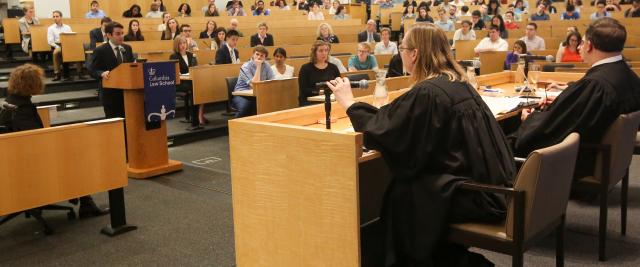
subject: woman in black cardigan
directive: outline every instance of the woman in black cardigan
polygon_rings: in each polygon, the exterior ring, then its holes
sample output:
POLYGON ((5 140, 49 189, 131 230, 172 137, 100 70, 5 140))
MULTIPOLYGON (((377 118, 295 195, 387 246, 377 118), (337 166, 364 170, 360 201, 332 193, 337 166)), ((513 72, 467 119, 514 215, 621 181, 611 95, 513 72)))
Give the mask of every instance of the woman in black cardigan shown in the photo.
MULTIPOLYGON (((187 51, 187 39, 181 36, 177 36, 174 41, 174 53, 170 56, 170 60, 177 60, 179 64, 180 74, 189 74, 189 67, 197 66, 197 61, 193 54, 187 51)), ((193 105, 192 101, 192 85, 191 81, 184 80, 176 87, 177 91, 185 93, 185 121, 191 122, 191 126, 187 130, 191 131, 203 128, 198 125, 202 123, 200 121, 197 117, 198 107, 193 105)))

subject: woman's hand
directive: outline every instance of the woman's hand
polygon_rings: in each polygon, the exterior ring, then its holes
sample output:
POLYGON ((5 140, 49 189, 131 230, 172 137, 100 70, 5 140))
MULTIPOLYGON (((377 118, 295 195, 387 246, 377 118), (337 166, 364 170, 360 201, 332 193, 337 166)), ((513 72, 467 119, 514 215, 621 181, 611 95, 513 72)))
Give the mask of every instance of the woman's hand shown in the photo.
POLYGON ((353 94, 351 89, 350 82, 348 78, 343 78, 339 77, 333 80, 327 82, 328 87, 332 90, 337 101, 343 108, 347 109, 356 102, 353 99, 353 94))

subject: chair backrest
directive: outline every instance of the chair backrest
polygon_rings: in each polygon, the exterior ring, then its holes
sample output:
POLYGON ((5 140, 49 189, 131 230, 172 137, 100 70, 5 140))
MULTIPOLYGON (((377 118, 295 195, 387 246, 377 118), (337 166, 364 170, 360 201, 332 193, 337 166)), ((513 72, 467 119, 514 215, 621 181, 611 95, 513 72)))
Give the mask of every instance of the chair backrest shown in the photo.
MULTIPOLYGON (((610 188, 614 186, 624 177, 632 159, 635 143, 636 136, 640 122, 640 110, 632 113, 620 115, 609 128, 602 139, 601 144, 611 146, 610 165, 608 174, 609 176, 609 186, 610 188)), ((599 181, 602 181, 602 153, 598 153, 596 163, 594 174, 594 178, 599 181)))
MULTIPOLYGON (((520 169, 514 185, 514 190, 521 190, 525 192, 524 215, 524 240, 534 236, 545 228, 550 223, 562 216, 565 212, 569 197, 575 164, 579 146, 579 134, 571 133, 561 143, 531 152, 520 169)), ((506 229, 507 236, 513 236, 513 222, 514 206, 511 200, 508 210, 506 229)))
POLYGON ((225 79, 228 91, 229 92, 233 92, 237 83, 238 77, 226 77, 225 79))

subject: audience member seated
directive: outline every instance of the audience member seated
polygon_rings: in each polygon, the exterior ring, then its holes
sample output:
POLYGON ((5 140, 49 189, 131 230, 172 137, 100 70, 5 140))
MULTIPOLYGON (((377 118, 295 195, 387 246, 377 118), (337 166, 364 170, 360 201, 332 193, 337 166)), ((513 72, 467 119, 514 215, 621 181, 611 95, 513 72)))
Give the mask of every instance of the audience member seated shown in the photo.
POLYGON ((514 2, 516 3, 515 4, 514 13, 518 15, 524 14, 528 14, 528 11, 526 6, 525 5, 526 2, 528 6, 528 1, 518 0, 514 2))
POLYGON ((310 61, 301 66, 299 73, 299 102, 300 106, 304 106, 313 104, 306 99, 309 97, 314 96, 319 94, 316 84, 320 82, 325 82, 340 77, 340 72, 337 66, 329 62, 330 44, 322 41, 317 41, 312 45, 310 61))
POLYGON ((470 27, 472 27, 472 23, 468 20, 464 20, 461 24, 461 28, 457 30, 454 34, 453 39, 452 49, 456 49, 455 48, 456 41, 463 40, 476 40, 476 35, 475 31, 470 27))
POLYGON ((469 7, 465 5, 462 5, 457 15, 460 16, 471 16, 471 13, 469 13, 469 7))
POLYGON ((345 9, 344 5, 341 5, 337 8, 335 16, 334 14, 332 19, 337 20, 343 20, 350 19, 350 17, 347 13, 346 15, 346 7, 345 9))
POLYGON ((507 11, 505 14, 504 21, 504 25, 507 30, 512 30, 519 29, 519 25, 518 24, 515 20, 514 17, 514 13, 511 11, 507 11))
POLYGON ((177 17, 191 17, 191 9, 190 5, 186 3, 183 3, 179 5, 178 10, 177 17))
POLYGON ((609 17, 612 15, 607 11, 605 9, 605 2, 601 0, 596 3, 596 12, 592 13, 590 17, 591 20, 595 20, 599 18, 605 17, 609 17))
POLYGON ((506 58, 504 64, 504 70, 511 70, 511 64, 517 63, 519 61, 520 55, 530 55, 530 54, 527 50, 527 46, 525 42, 521 40, 516 40, 514 43, 513 49, 511 52, 507 53, 506 58))
POLYGON ((112 20, 108 17, 103 17, 101 20, 101 27, 96 28, 91 30, 89 33, 90 43, 89 45, 91 50, 95 49, 97 45, 99 45, 106 42, 107 41, 106 36, 105 29, 106 25, 112 22, 112 20))
MULTIPOLYGON (((0 103, 0 110, 4 109, 8 111, 9 116, 0 116, 0 125, 9 125, 11 132, 23 131, 43 128, 43 124, 35 106, 31 100, 32 95, 36 95, 44 93, 45 86, 44 79, 44 71, 38 66, 31 64, 25 64, 15 68, 11 73, 9 78, 7 90, 8 95, 5 100, 6 103, 0 103)), ((82 196, 80 199, 79 218, 83 218, 104 215, 109 213, 108 209, 102 209, 98 208, 90 196, 82 196)))
POLYGON ((417 22, 428 22, 433 23, 434 21, 432 17, 428 14, 429 8, 427 7, 423 7, 418 9, 418 15, 415 20, 417 22))
POLYGON ((418 3, 414 0, 405 0, 403 3, 403 7, 411 6, 416 7, 418 6, 418 3))
POLYGON ((161 38, 161 40, 172 40, 176 38, 176 37, 180 35, 180 26, 178 22, 175 18, 172 18, 167 21, 165 29, 162 33, 161 38))
POLYGON ((498 27, 498 28, 500 32, 500 37, 504 39, 507 39, 508 37, 508 32, 501 15, 495 15, 491 20, 491 25, 498 27))
POLYGON ((228 10, 227 13, 228 16, 246 16, 246 14, 244 10, 240 4, 239 3, 241 2, 233 2, 232 5, 231 9, 228 10))
POLYGON ((633 0, 632 3, 632 7, 626 10, 624 14, 625 17, 640 17, 640 0, 633 0))
POLYGON ((238 33, 239 37, 244 37, 243 33, 239 30, 239 21, 237 19, 233 18, 230 21, 230 26, 228 30, 234 30, 238 33))
POLYGON ((532 14, 531 15, 529 19, 532 21, 546 20, 550 20, 550 16, 546 13, 546 7, 542 2, 540 5, 539 3, 536 13, 532 14))
POLYGON ((216 51, 215 64, 236 64, 240 63, 239 53, 236 47, 239 36, 238 32, 234 30, 229 30, 225 35, 225 40, 224 45, 220 43, 221 47, 216 51))
POLYGON ((458 21, 457 12, 457 7, 454 5, 450 5, 448 13, 449 20, 451 20, 454 24, 458 21))
POLYGON ((621 8, 617 0, 615 3, 613 0, 606 0, 606 4, 605 9, 609 12, 620 12, 621 10, 621 8))
POLYGON ((394 77, 405 76, 406 74, 403 67, 402 58, 400 54, 400 53, 395 55, 390 59, 389 66, 387 71, 386 78, 390 78, 394 77))
POLYGON ((476 10, 472 12, 472 16, 473 30, 484 30, 486 27, 484 22, 481 18, 481 12, 478 10, 476 10))
POLYGON ((573 5, 568 4, 566 7, 566 11, 562 13, 560 19, 563 20, 576 20, 580 19, 580 15, 579 12, 575 11, 575 6, 573 5))
POLYGON ((234 3, 237 3, 239 7, 243 8, 244 7, 242 1, 236 0, 231 0, 227 2, 225 6, 226 10, 229 11, 234 8, 233 7, 234 3))
POLYGON ((273 55, 275 64, 271 66, 273 72, 276 80, 289 79, 293 77, 294 73, 294 67, 286 64, 285 63, 287 57, 285 48, 277 47, 274 51, 273 55))
MULTIPOLYGON (((583 42, 580 49, 584 62, 591 66, 583 78, 566 86, 552 84, 549 89, 563 89, 562 93, 554 99, 550 99, 543 102, 543 108, 538 112, 534 112, 530 109, 522 110, 522 122, 518 130, 509 138, 513 147, 513 152, 518 156, 526 156, 532 151, 553 144, 557 144, 571 132, 579 132, 581 144, 588 143, 595 144, 600 143, 607 129, 620 115, 638 111, 640 107, 640 79, 623 59, 622 54, 627 34, 626 28, 616 20, 609 18, 601 18, 591 23, 586 30, 583 42)), ((575 167, 574 177, 580 178, 593 175, 597 150, 587 149, 580 149, 575 167)), ((577 39, 569 43, 577 44, 577 39)))
POLYGON ((258 24, 258 32, 250 37, 250 46, 253 47, 260 45, 265 46, 274 46, 274 39, 272 35, 268 33, 267 34, 268 28, 266 22, 262 22, 258 24))
POLYGON ((148 18, 163 18, 163 11, 160 11, 160 7, 158 3, 154 2, 152 2, 150 6, 150 11, 146 13, 145 17, 148 18))
MULTIPOLYGON (((242 65, 234 91, 238 91, 251 90, 254 82, 270 80, 275 79, 275 74, 266 59, 268 55, 268 50, 263 46, 258 46, 254 47, 252 59, 242 65)), ((237 109, 236 118, 248 116, 256 114, 256 105, 255 98, 253 97, 233 96, 232 100, 233 106, 237 109)))
POLYGON ((527 24, 526 29, 526 33, 524 37, 520 38, 520 40, 524 41, 526 44, 526 50, 530 51, 534 51, 545 50, 546 48, 545 44, 545 40, 539 36, 536 35, 537 28, 537 24, 533 22, 531 22, 527 24))
POLYGON ((100 19, 106 16, 103 10, 99 9, 99 5, 98 1, 94 1, 96 0, 90 2, 90 10, 86 13, 85 18, 95 18, 100 19))
POLYGON ((193 39, 191 34, 192 30, 190 25, 188 24, 184 24, 180 26, 180 36, 181 36, 186 39, 187 45, 187 50, 190 52, 198 51, 199 49, 197 42, 193 39))
POLYGON ((158 5, 159 11, 163 12, 167 12, 167 10, 163 3, 163 0, 152 0, 152 3, 154 3, 158 5))
MULTIPOLYGON (((378 4, 381 9, 388 9, 393 8, 394 4, 392 0, 376 0, 375 2, 378 4)), ((338 1, 333 1, 336 2, 338 1)))
POLYGON ((502 13, 501 11, 500 4, 497 0, 490 0, 488 5, 487 6, 487 14, 492 17, 496 15, 498 15, 502 13))
POLYGON ((123 12, 122 16, 125 18, 139 18, 143 17, 141 13, 141 8, 139 5, 135 4, 133 4, 129 9, 123 12))
POLYGON ((332 3, 332 4, 329 10, 329 15, 334 15, 338 12, 336 12, 339 6, 340 6, 340 2, 338 0, 334 0, 332 3))
POLYGON ((449 17, 444 8, 438 8, 438 11, 439 19, 433 23, 439 27, 443 30, 448 32, 450 31, 454 31, 455 29, 454 24, 450 19, 449 21, 449 17))
POLYGON ((254 11, 253 9, 253 16, 261 16, 261 15, 265 16, 269 16, 270 14, 270 10, 269 8, 265 8, 264 1, 262 0, 258 0, 256 3, 256 7, 254 11))
MULTIPOLYGON (((53 53, 53 61, 54 77, 53 81, 60 81, 64 75, 64 81, 70 81, 74 79, 70 75, 68 63, 63 63, 62 56, 62 51, 60 39, 60 33, 69 33, 73 32, 70 26, 62 23, 62 12, 56 10, 52 13, 54 24, 50 25, 47 30, 47 43, 51 46, 53 53), (63 66, 61 74, 60 64, 63 66)), ((83 74, 81 62, 76 62, 75 65, 78 71, 79 79, 84 79, 83 74)))
POLYGON ((311 4, 310 2, 310 9, 308 15, 307 14, 308 20, 323 20, 325 19, 322 10, 321 10, 316 2, 312 2, 311 4))
POLYGON ((507 13, 510 12, 511 12, 511 21, 513 22, 517 21, 521 21, 521 17, 520 15, 515 13, 515 7, 513 4, 509 4, 507 7, 507 11, 503 14, 505 14, 505 23, 507 19, 507 13))
POLYGON ((297 11, 298 10, 305 11, 309 11, 309 4, 307 0, 299 0, 296 6, 297 11))
POLYGON ((224 45, 225 42, 226 30, 224 27, 219 27, 214 31, 214 35, 212 40, 211 41, 210 49, 213 50, 217 50, 224 45))
POLYGON ((172 18, 171 14, 167 12, 165 12, 162 14, 162 18, 163 22, 157 26, 157 31, 165 31, 166 29, 167 22, 172 18))
MULTIPOLYGON (((21 37, 21 45, 23 52, 28 54, 30 50, 31 46, 31 36, 30 29, 32 25, 40 25, 39 20, 35 16, 35 12, 33 6, 27 5, 23 8, 24 16, 18 20, 21 37)), ((39 53, 33 52, 32 58, 34 62, 38 61, 39 53)))
POLYGON ((277 6, 279 10, 290 10, 290 6, 288 6, 287 2, 284 0, 277 0, 275 4, 276 8, 277 6))
POLYGON ((508 44, 506 40, 500 38, 499 33, 499 29, 495 26, 491 26, 489 32, 489 36, 482 39, 477 45, 474 49, 475 53, 478 54, 482 52, 493 51, 508 51, 508 44))
POLYGON ((365 31, 359 33, 358 36, 358 42, 366 42, 371 43, 380 41, 380 34, 376 32, 376 22, 373 20, 368 20, 365 31))
POLYGON ((582 42, 582 38, 579 32, 572 32, 568 34, 568 35, 564 43, 564 46, 560 47, 556 55, 556 63, 573 62, 582 62, 583 60, 580 53, 579 48, 582 42))
MULTIPOLYGON (((173 52, 169 59, 178 61, 180 74, 189 74, 189 68, 198 65, 197 60, 193 54, 188 51, 188 41, 184 36, 179 36, 174 39, 173 52)), ((186 121, 191 121, 191 127, 187 128, 187 130, 195 130, 201 128, 198 126, 204 122, 198 120, 199 124, 195 121, 195 117, 197 106, 193 105, 192 100, 192 83, 189 81, 183 81, 176 87, 176 91, 185 93, 185 115, 186 121)))
POLYGON ((334 33, 332 28, 330 24, 326 23, 322 23, 318 25, 317 30, 317 36, 316 40, 321 40, 328 43, 339 43, 339 38, 334 33))
POLYGON ((573 5, 575 7, 575 11, 578 12, 580 12, 580 8, 582 7, 582 1, 580 0, 566 0, 566 6, 571 5, 573 5))
POLYGON ((398 53, 398 51, 397 46, 395 42, 390 41, 391 31, 390 29, 385 27, 381 29, 381 41, 375 44, 374 53, 376 55, 386 55, 384 54, 390 55, 388 54, 393 55, 398 53))
POLYGON ((353 55, 349 58, 348 63, 348 71, 371 70, 378 70, 378 65, 375 56, 371 55, 370 43, 364 42, 358 43, 357 55, 353 55))
POLYGON ((416 8, 410 5, 406 7, 405 6, 403 13, 402 20, 404 25, 404 21, 407 20, 415 19, 416 18, 416 14, 415 12, 416 8))
POLYGON ((201 39, 213 39, 215 36, 217 27, 217 23, 213 20, 208 20, 204 31, 200 32, 199 37, 201 39))
POLYGON ((129 23, 128 30, 127 34, 124 37, 124 41, 128 42, 133 41, 144 41, 144 37, 140 29, 140 24, 138 20, 134 19, 131 19, 129 23))
POLYGON ((209 4, 208 9, 204 12, 204 16, 207 17, 209 17, 220 16, 220 15, 216 6, 214 5, 216 4, 209 4))

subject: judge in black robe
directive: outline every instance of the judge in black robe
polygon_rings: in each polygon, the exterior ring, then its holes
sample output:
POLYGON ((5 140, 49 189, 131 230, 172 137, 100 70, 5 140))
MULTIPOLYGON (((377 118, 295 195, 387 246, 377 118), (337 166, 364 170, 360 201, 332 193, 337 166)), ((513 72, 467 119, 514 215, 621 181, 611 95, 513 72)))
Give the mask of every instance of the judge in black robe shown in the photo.
MULTIPOLYGON (((448 245, 444 240, 448 223, 453 222, 484 221, 498 221, 504 219, 506 212, 505 204, 501 196, 455 189, 461 183, 467 181, 496 185, 509 185, 515 174, 515 166, 511 151, 497 122, 489 109, 475 90, 466 82, 459 81, 460 76, 451 81, 448 75, 441 74, 418 82, 408 91, 387 105, 379 109, 366 103, 343 101, 345 89, 340 88, 344 81, 334 80, 335 86, 330 86, 340 104, 346 109, 355 131, 363 133, 365 146, 381 153, 393 176, 392 180, 385 194, 381 216, 385 231, 385 264, 397 266, 473 266, 478 264, 466 261, 468 254, 464 248, 448 245)), ((438 31, 438 38, 449 51, 446 36, 437 26, 427 24, 412 28, 402 43, 408 45, 406 40, 416 31, 438 31)), ((433 46, 433 41, 417 40, 425 46, 433 46)), ((452 56, 448 54, 451 65, 455 64, 452 56)), ((401 53, 410 53, 403 48, 401 53)), ((459 66, 457 70, 464 74, 459 66)))

